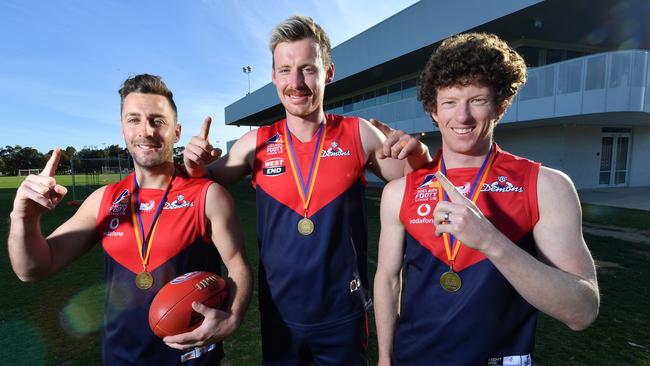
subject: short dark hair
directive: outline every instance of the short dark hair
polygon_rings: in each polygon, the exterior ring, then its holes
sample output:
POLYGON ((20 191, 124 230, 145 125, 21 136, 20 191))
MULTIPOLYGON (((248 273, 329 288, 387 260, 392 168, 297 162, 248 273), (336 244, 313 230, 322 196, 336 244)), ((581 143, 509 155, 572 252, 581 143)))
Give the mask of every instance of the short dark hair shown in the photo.
POLYGON ((284 42, 294 42, 309 38, 313 38, 319 46, 323 65, 327 69, 331 63, 331 45, 327 34, 311 17, 300 15, 294 15, 276 26, 272 32, 269 46, 272 54, 279 43, 284 42))
POLYGON ((430 113, 437 111, 436 102, 438 89, 446 87, 480 84, 491 87, 495 97, 495 102, 498 107, 507 108, 511 103, 514 96, 526 80, 526 66, 522 57, 504 41, 495 35, 483 33, 466 33, 450 37, 445 40, 430 57, 420 77, 420 88, 418 98, 423 104, 425 110, 430 113))
POLYGON ((167 99, 173 109, 175 117, 177 116, 177 108, 173 98, 173 94, 169 88, 166 85, 160 76, 145 74, 141 74, 130 77, 124 81, 123 85, 119 90, 119 94, 121 98, 121 111, 126 96, 131 93, 137 93, 161 95, 167 99))

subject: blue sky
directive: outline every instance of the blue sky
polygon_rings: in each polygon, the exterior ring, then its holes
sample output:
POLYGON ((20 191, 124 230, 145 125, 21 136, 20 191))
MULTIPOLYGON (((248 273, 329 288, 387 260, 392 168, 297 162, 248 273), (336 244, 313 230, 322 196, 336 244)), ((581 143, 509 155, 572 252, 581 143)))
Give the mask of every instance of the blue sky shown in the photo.
POLYGON ((82 148, 86 146, 102 147, 112 144, 124 145, 119 129, 119 86, 128 76, 146 72, 162 76, 174 93, 183 130, 179 145, 185 145, 191 136, 197 133, 204 117, 210 114, 214 119, 210 134, 212 143, 223 148, 228 140, 235 139, 249 129, 224 126, 224 107, 244 96, 248 89, 247 77, 242 71, 242 66, 249 65, 254 69, 250 75, 251 89, 258 89, 271 81, 271 56, 267 45, 271 29, 282 20, 296 13, 310 15, 326 30, 335 46, 413 4, 415 0, 262 1, 210 0, 68 1, 0 0, 0 115, 2 128, 0 147, 11 145, 31 146, 44 153, 56 146, 82 148))

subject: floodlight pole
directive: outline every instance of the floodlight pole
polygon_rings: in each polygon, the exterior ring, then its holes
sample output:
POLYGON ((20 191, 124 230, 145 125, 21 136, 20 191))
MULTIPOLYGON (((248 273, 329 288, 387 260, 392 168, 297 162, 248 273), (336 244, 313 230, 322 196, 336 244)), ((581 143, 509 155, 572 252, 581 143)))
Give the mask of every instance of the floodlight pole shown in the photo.
POLYGON ((242 70, 247 76, 248 80, 248 90, 247 95, 250 94, 251 90, 250 83, 250 74, 252 71, 252 70, 251 66, 247 65, 243 67, 242 70))

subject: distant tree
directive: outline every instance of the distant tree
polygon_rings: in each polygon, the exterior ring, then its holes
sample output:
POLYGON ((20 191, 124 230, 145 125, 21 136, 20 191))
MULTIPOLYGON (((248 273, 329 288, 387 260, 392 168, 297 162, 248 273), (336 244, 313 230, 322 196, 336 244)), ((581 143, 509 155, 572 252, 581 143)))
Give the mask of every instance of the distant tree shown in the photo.
POLYGON ((0 160, 0 173, 4 174, 5 168, 5 163, 3 159, 1 157, 0 160))
POLYGON ((18 169, 42 169, 47 160, 45 156, 33 148, 29 147, 24 148, 19 145, 12 146, 7 146, 0 150, 0 158, 5 162, 5 172, 10 175, 18 175, 18 169))
POLYGON ((77 151, 74 147, 70 146, 68 146, 65 150, 65 151, 69 157, 70 157, 74 156, 77 152, 77 151))

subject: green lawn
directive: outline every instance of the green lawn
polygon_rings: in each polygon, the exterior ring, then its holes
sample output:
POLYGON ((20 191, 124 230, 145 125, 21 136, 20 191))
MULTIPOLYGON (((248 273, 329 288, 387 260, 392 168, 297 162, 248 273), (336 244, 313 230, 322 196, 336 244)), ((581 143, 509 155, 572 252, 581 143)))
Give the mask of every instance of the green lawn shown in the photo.
MULTIPOLYGON (((101 250, 97 247, 81 259, 49 280, 31 284, 20 283, 11 270, 6 253, 6 240, 8 228, 8 223, 0 228, 0 281, 3 285, 3 294, 0 298, 0 364, 17 365, 100 365, 100 333, 103 307, 102 296, 103 261, 101 250)), ((592 327, 582 332, 572 332, 555 320, 541 315, 538 329, 536 356, 539 365, 650 365, 650 289, 646 284, 650 279, 650 246, 598 237, 588 236, 587 240, 594 257, 621 266, 598 269, 602 300, 600 316, 592 327)), ((258 365, 260 361, 260 343, 257 300, 257 293, 241 329, 225 343, 227 358, 225 365, 258 365)), ((250 260, 255 270, 257 266, 257 247, 255 231, 255 204, 253 192, 249 184, 241 183, 229 189, 237 204, 238 214, 246 235, 246 245, 250 260)), ((584 206, 586 221, 644 228, 650 223, 650 213, 643 211, 584 206), (610 220, 609 215, 616 217, 617 222, 610 220)), ((368 200, 370 252, 370 258, 376 262, 376 246, 379 229, 377 190, 369 192, 372 197, 368 200)), ((0 176, 0 214, 7 221, 16 187, 20 179, 0 176)), ((56 210, 43 218, 43 231, 48 232, 70 216, 76 208, 62 203, 56 210)), ((374 328, 372 323, 370 341, 371 365, 376 363, 376 344, 374 328)), ((369 268, 372 276, 375 268, 372 263, 369 268)), ((61 182, 69 184, 64 177, 60 177, 61 182)))

